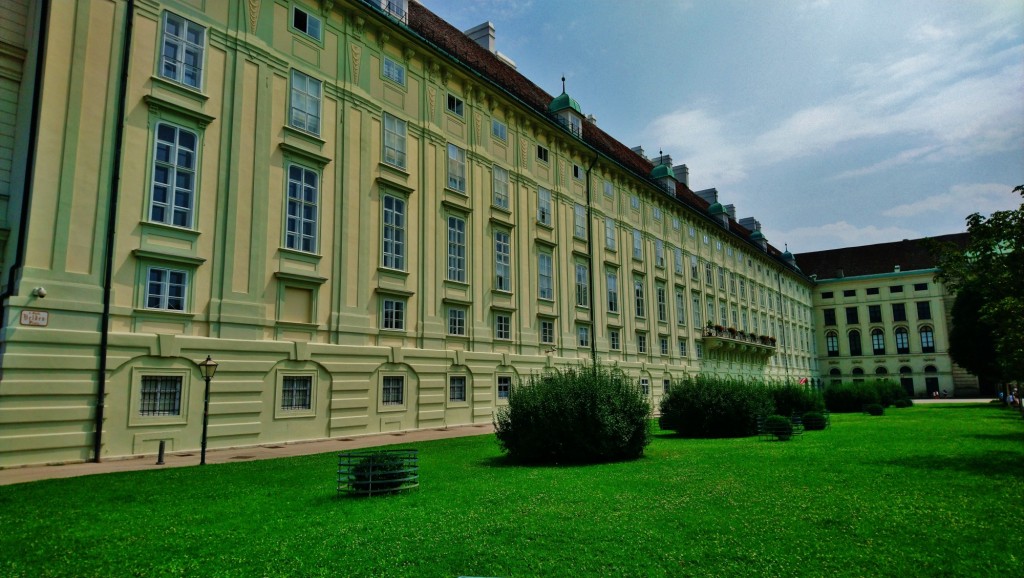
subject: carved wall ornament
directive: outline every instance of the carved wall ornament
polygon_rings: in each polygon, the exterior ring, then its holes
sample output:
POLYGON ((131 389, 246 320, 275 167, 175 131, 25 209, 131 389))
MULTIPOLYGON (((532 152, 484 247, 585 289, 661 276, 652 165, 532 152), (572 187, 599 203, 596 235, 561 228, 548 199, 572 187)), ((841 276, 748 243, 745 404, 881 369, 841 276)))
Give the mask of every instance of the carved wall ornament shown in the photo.
POLYGON ((431 117, 434 113, 436 104, 436 90, 433 86, 428 89, 428 98, 430 107, 430 111, 431 117))
POLYGON ((249 23, 250 33, 255 34, 259 17, 261 0, 248 0, 249 18, 249 23))
POLYGON ((410 48, 405 48, 403 51, 403 56, 406 63, 411 62, 415 55, 415 51, 410 48))
POLYGON ((358 84, 360 79, 360 67, 361 45, 354 43, 350 45, 352 66, 353 75, 352 78, 353 83, 358 84))

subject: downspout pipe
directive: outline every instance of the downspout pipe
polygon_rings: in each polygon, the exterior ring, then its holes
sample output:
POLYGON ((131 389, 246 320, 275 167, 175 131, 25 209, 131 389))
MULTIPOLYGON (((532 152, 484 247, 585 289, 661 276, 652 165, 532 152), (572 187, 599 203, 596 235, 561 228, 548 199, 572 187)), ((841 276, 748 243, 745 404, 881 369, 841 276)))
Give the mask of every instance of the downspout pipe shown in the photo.
POLYGON ((39 125, 41 113, 41 92, 45 59, 45 51, 48 39, 50 1, 46 0, 40 3, 39 26, 37 41, 32 94, 32 105, 26 155, 26 164, 24 172, 22 198, 19 217, 19 223, 14 260, 10 268, 6 287, 0 298, 0 324, 6 324, 6 304, 13 295, 23 267, 27 238, 27 227, 32 195, 32 185, 37 154, 39 125))
POLYGON ((591 173, 599 158, 600 154, 596 153, 586 170, 586 196, 587 218, 587 245, 589 261, 589 284, 588 288, 590 305, 591 333, 590 343, 592 362, 596 371, 597 359, 596 336, 597 335, 596 318, 597 301, 595 299, 595 259, 593 241, 593 231, 592 184, 591 173))
POLYGON ((99 361, 97 376, 98 381, 93 442, 93 461, 97 463, 101 461, 102 436, 103 430, 107 375, 107 360, 108 356, 112 277, 117 211, 121 178, 121 166, 125 120, 126 98, 127 91, 135 4, 134 0, 129 0, 126 12, 120 66, 114 149, 112 165, 104 250, 103 295, 103 306, 101 318, 101 327, 99 361))

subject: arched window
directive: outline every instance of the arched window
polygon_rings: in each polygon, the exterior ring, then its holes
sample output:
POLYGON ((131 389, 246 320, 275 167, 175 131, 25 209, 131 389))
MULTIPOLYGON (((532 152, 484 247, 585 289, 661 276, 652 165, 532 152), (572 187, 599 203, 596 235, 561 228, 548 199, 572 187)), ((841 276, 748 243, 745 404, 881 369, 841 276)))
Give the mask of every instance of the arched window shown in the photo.
POLYGON ((833 368, 829 371, 830 381, 831 385, 836 385, 841 383, 841 371, 837 368, 833 368))
POLYGON ((898 354, 909 354, 909 331, 904 327, 897 327, 895 331, 896 346, 898 354))
POLYGON ((826 345, 827 355, 830 357, 836 357, 839 355, 838 344, 838 334, 834 331, 830 331, 826 333, 826 345))
POLYGON ((848 334, 848 339, 851 356, 858 356, 862 355, 861 336, 860 332, 857 330, 851 330, 848 334))
POLYGON ((925 326, 920 329, 920 333, 922 353, 935 353, 934 335, 932 327, 928 326, 925 326))
POLYGON ((856 367, 852 370, 852 374, 854 378, 853 381, 855 383, 859 383, 863 382, 864 370, 860 367, 856 367))
MULTIPOLYGON (((936 395, 940 390, 939 378, 937 376, 937 367, 929 365, 924 368, 926 389, 929 395, 936 395)), ((947 392, 943 389, 942 394, 944 398, 947 394, 947 392)))
POLYGON ((884 332, 880 329, 876 328, 871 331, 871 337, 873 353, 876 355, 884 355, 885 351, 884 332))
POLYGON ((912 375, 912 371, 910 367, 906 366, 899 367, 900 381, 901 385, 908 396, 914 397, 915 393, 914 381, 912 375))
POLYGON ((889 375, 888 374, 888 370, 884 367, 881 366, 876 368, 875 374, 881 376, 889 375))
POLYGON ((930 365, 925 367, 924 371, 926 372, 924 373, 937 373, 937 368, 934 366, 930 365))

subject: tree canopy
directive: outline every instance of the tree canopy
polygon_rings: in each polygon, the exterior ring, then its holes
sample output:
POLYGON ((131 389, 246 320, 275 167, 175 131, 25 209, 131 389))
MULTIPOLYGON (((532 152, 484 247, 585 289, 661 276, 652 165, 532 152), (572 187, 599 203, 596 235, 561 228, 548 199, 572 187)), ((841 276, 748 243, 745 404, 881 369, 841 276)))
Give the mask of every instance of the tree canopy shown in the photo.
MULTIPOLYGON (((1002 381, 1017 380, 1024 377, 1024 201, 1021 206, 1015 210, 998 211, 987 217, 974 213, 966 218, 970 241, 965 249, 947 245, 940 249, 938 278, 957 294, 952 313, 954 326, 950 335, 950 354, 956 363, 983 379, 1002 381)), ((1024 198, 1024 184, 1013 189, 1024 198)))

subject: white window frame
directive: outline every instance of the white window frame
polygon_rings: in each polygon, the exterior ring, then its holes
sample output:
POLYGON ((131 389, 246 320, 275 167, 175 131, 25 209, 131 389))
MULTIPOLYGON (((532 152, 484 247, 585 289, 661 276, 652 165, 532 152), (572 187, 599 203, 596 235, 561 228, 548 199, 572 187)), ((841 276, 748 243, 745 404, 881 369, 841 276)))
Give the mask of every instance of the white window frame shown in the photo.
POLYGON ((447 111, 459 117, 464 117, 464 100, 450 92, 447 93, 446 107, 447 111))
POLYGON ((466 283, 466 220, 460 216, 450 215, 447 218, 447 280, 462 283, 466 283))
POLYGON ((508 375, 498 375, 496 378, 496 394, 498 400, 507 400, 510 395, 512 384, 512 376, 508 375))
POLYGON ((636 318, 646 318, 645 299, 645 293, 643 280, 638 277, 634 277, 634 312, 636 318))
POLYGON ((507 142, 507 125, 501 121, 495 118, 492 118, 492 122, 491 131, 492 136, 503 142, 507 142))
POLYGON ((633 251, 632 253, 633 259, 642 260, 643 256, 642 237, 641 232, 637 229, 634 228, 632 232, 633 242, 633 251))
POLYGON ((660 239, 655 239, 655 255, 656 267, 661 268, 665 268, 666 262, 665 263, 664 246, 664 242, 660 239))
POLYGON ((619 313, 619 307, 618 275, 616 271, 606 271, 607 297, 608 313, 619 313))
POLYGON ((504 210, 509 210, 509 174, 507 170, 497 165, 493 165, 493 205, 504 210))
POLYGON ((537 144, 536 151, 536 155, 538 160, 544 163, 549 163, 549 149, 541 144, 537 144))
POLYGON ((164 16, 160 63, 160 76, 172 81, 198 90, 202 89, 205 52, 206 28, 176 14, 165 11, 164 16), (178 34, 173 33, 172 28, 177 28, 178 34))
POLYGON ((381 382, 381 405, 387 407, 404 407, 405 403, 405 376, 397 375, 383 375, 381 382))
POLYGON ((448 403, 463 403, 467 402, 468 396, 468 380, 466 375, 449 375, 448 388, 449 392, 448 399, 448 403))
POLYGON ((385 56, 382 60, 382 75, 384 78, 402 86, 406 86, 406 69, 404 65, 389 57, 385 56))
POLYGON ((554 300, 553 285, 553 256, 551 252, 546 250, 541 250, 538 254, 538 298, 543 300, 550 301, 554 300))
POLYGON ((616 251, 616 229, 615 220, 610 217, 606 217, 605 224, 605 236, 606 248, 612 251, 616 251))
POLYGON ((511 263, 511 236, 509 232, 504 230, 495 230, 494 235, 495 288, 497 291, 508 292, 512 292, 511 263))
POLYGON ((540 342, 543 344, 555 344, 555 323, 553 319, 540 319, 540 342))
POLYGON ((537 219, 538 223, 549 227, 552 226, 553 217, 552 210, 552 200, 551 191, 545 188, 541 187, 538 190, 538 206, 537 219))
POLYGON ((405 322, 406 316, 406 299, 389 296, 383 296, 381 303, 381 329, 391 331, 403 331, 407 328, 405 322))
POLYGON ((189 272, 185 270, 154 266, 149 266, 146 270, 144 305, 146 309, 179 312, 184 312, 188 309, 189 285, 189 272))
POLYGON ((450 336, 457 336, 462 337, 466 336, 466 308, 459 306, 448 306, 447 311, 448 328, 446 333, 450 336))
POLYGON ((615 351, 619 351, 621 347, 620 333, 618 329, 609 329, 609 349, 615 351))
POLYGON ((583 263, 575 263, 575 270, 576 307, 589 308, 590 304, 589 293, 589 266, 583 263))
POLYGON ((159 122, 155 126, 152 176, 151 181, 149 218, 153 222, 190 229, 194 227, 194 216, 197 197, 196 193, 199 137, 197 133, 171 123, 159 122), (187 141, 189 137, 192 141, 190 149, 187 141), (183 182, 187 182, 187 186, 178 186, 183 182), (173 135, 165 134, 169 131, 173 131, 173 135), (166 136, 173 136, 171 140, 166 136))
POLYGON ((405 271, 405 249, 406 199, 386 193, 382 198, 382 243, 381 247, 382 261, 382 267, 389 269, 405 271))
POLYGON ((578 347, 590 347, 590 326, 583 324, 577 324, 577 343, 578 347))
POLYGON ((574 207, 574 237, 580 239, 586 239, 587 231, 587 226, 586 209, 584 205, 577 203, 574 207))
POLYGON ((511 340, 511 314, 506 312, 496 312, 494 315, 494 336, 496 340, 507 341, 511 340))
POLYGON ((317 136, 320 136, 321 122, 322 82, 293 68, 290 75, 289 126, 317 136))
POLYGON ((448 142, 447 149, 448 153, 447 174, 447 187, 458 192, 465 193, 467 184, 466 179, 466 151, 454 144, 448 142))
POLYGON ((383 135, 383 149, 382 160, 387 164, 404 170, 407 165, 406 149, 407 141, 407 122, 395 116, 385 112, 382 119, 383 135))

